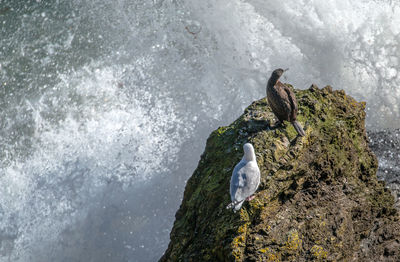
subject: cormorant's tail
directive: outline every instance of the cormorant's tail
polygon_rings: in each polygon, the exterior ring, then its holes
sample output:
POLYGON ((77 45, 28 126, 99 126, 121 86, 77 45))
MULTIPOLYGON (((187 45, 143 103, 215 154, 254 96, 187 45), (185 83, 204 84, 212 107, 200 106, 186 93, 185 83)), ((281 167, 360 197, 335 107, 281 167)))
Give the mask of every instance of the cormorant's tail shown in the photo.
POLYGON ((234 212, 238 211, 238 209, 239 211, 244 202, 244 200, 241 201, 234 201, 229 204, 226 208, 227 209, 233 209, 234 212))
POLYGON ((292 121, 294 122, 291 122, 293 126, 297 132, 300 136, 305 136, 305 133, 303 129, 300 124, 296 121, 292 121))

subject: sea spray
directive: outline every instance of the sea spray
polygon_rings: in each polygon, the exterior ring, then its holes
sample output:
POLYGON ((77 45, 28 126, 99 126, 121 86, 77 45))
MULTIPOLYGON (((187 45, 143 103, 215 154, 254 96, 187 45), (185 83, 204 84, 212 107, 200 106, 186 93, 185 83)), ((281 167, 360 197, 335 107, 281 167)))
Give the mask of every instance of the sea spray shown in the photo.
POLYGON ((332 85, 334 89, 344 89, 359 100, 366 100, 368 109, 367 123, 370 128, 399 127, 398 58, 399 4, 388 1, 332 1, 317 3, 302 1, 274 1, 269 4, 259 1, 134 1, 120 0, 111 2, 103 0, 45 1, 4 1, 0 3, 0 239, 0 261, 156 261, 167 247, 169 233, 186 181, 196 165, 211 130, 231 122, 254 100, 265 96, 265 83, 272 69, 280 66, 291 69, 284 80, 301 89, 309 87, 312 82, 332 85))

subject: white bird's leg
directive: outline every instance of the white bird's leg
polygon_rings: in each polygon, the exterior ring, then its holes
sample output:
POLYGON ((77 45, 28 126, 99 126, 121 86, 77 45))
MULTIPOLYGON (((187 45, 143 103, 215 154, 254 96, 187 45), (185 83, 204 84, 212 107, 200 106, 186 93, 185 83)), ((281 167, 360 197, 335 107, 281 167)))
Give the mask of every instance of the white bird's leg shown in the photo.
POLYGON ((249 201, 253 200, 255 197, 255 195, 252 195, 248 197, 247 196, 246 200, 249 201))

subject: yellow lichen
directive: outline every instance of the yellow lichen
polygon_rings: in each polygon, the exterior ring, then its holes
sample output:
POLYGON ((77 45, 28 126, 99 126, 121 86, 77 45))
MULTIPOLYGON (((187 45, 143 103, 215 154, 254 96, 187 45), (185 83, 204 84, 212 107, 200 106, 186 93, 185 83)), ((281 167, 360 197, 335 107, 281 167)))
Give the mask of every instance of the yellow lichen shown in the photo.
POLYGON ((297 230, 293 230, 289 232, 287 242, 286 240, 285 246, 286 250, 290 251, 294 251, 298 250, 302 243, 302 241, 299 237, 297 230))
POLYGON ((310 251, 311 253, 314 257, 314 258, 319 259, 323 259, 327 258, 327 251, 325 251, 322 247, 318 245, 314 245, 311 249, 310 251))
POLYGON ((249 202, 249 203, 251 207, 254 211, 258 211, 263 209, 264 205, 263 201, 261 201, 261 198, 260 200, 258 194, 255 199, 253 201, 249 202))
POLYGON ((273 253, 269 253, 267 259, 267 261, 280 261, 278 257, 274 254, 273 253))
POLYGON ((247 228, 247 224, 245 224, 240 226, 239 225, 238 232, 239 233, 241 234, 246 232, 247 228))
POLYGON ((221 127, 220 126, 217 130, 218 135, 221 135, 229 128, 225 126, 221 127))
POLYGON ((233 243, 234 248, 236 248, 244 245, 245 244, 244 241, 244 236, 242 235, 240 235, 234 238, 232 243, 233 243))
POLYGON ((232 253, 236 260, 240 260, 242 256, 243 250, 244 245, 245 247, 246 237, 247 228, 248 224, 246 223, 240 226, 239 225, 238 231, 239 235, 234 238, 231 245, 232 249, 232 253))
MULTIPOLYGON (((266 261, 276 261, 274 262, 280 261, 280 260, 276 254, 272 252, 270 248, 264 248, 259 251, 262 252, 266 257, 266 261)), ((264 259, 263 261, 265 261, 264 259)))

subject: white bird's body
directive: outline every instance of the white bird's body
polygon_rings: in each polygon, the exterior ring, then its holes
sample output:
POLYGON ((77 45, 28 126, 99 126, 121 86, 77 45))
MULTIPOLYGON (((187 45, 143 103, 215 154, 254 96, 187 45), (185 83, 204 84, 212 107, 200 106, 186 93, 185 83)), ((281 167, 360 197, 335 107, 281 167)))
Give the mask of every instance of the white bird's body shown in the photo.
POLYGON ((243 147, 244 151, 244 155, 242 159, 235 167, 232 173, 230 184, 230 192, 232 204, 231 202, 226 208, 231 208, 235 211, 238 211, 241 207, 245 200, 252 200, 250 199, 257 189, 260 183, 260 171, 256 161, 256 158, 253 146, 249 143, 246 143, 243 147))

